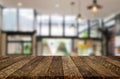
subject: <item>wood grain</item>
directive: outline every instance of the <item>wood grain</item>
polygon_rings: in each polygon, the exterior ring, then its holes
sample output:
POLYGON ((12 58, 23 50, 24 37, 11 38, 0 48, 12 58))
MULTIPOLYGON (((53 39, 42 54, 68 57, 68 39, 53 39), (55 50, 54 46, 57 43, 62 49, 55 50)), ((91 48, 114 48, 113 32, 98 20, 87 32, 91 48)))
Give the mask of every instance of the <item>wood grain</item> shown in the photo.
POLYGON ((0 57, 0 79, 120 79, 120 57, 104 57, 106 56, 98 57, 92 57, 94 56, 88 57, 62 57, 58 56, 54 57, 49 57, 51 56, 46 57, 24 56, 8 56, 4 57, 0 57))
POLYGON ((27 63, 32 59, 34 58, 32 57, 29 58, 28 56, 28 58, 21 60, 7 67, 0 71, 0 78, 5 79, 6 78, 17 70, 19 69, 27 63))
POLYGON ((64 78, 63 74, 64 76, 63 71, 62 58, 60 57, 55 57, 53 58, 48 71, 47 70, 47 75, 45 75, 49 77, 47 78, 55 78, 58 79, 56 78, 62 79, 64 78))
POLYGON ((53 57, 44 57, 36 67, 32 72, 31 70, 31 74, 30 72, 29 77, 31 77, 33 79, 39 79, 47 77, 47 73, 51 64, 53 57))
MULTIPOLYGON (((36 67, 42 58, 43 57, 36 57, 30 61, 21 68, 18 70, 11 74, 10 78, 16 78, 17 79, 21 77, 26 78, 27 78, 27 77, 32 70, 36 67)), ((7 78, 9 79, 9 77, 7 78)))
POLYGON ((90 77, 96 78, 100 78, 100 74, 99 74, 94 70, 87 64, 84 62, 87 62, 82 59, 85 57, 72 57, 72 59, 79 70, 81 74, 82 74, 84 78, 92 78, 90 77), (78 64, 78 62, 79 62, 79 63, 78 64))
POLYGON ((63 63, 63 65, 64 75, 66 79, 72 78, 70 79, 82 79, 82 75, 80 73, 78 69, 70 57, 62 57, 63 63))

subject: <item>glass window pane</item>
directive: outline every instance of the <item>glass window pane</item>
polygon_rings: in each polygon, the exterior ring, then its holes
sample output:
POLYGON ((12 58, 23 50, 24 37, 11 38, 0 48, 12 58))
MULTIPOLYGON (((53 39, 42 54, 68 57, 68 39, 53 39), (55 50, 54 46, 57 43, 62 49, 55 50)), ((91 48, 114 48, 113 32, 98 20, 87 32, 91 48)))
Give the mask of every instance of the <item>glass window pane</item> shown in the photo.
POLYGON ((117 18, 116 20, 115 29, 115 34, 118 35, 120 34, 120 19, 117 18))
POLYGON ((51 29, 51 36, 63 36, 63 17, 61 16, 52 16, 51 19, 52 22, 50 23, 52 24, 51 29))
POLYGON ((17 9, 13 8, 7 8, 3 9, 3 28, 1 28, 5 31, 17 31, 17 9), (12 19, 12 20, 11 21, 11 19, 12 19))
POLYGON ((77 26, 76 17, 74 16, 66 16, 65 19, 65 36, 77 36, 77 26))
POLYGON ((22 44, 20 43, 8 43, 8 47, 7 51, 8 49, 8 54, 22 54, 22 44))
POLYGON ((79 23, 79 28, 78 33, 80 38, 88 38, 89 37, 88 32, 88 20, 84 20, 79 23))
POLYGON ((97 19, 93 20, 90 20, 90 25, 91 31, 90 29, 91 33, 90 31, 90 37, 95 38, 100 38, 101 36, 101 32, 97 30, 99 29, 97 28, 100 28, 100 24, 98 19, 96 20, 97 19))
POLYGON ((41 21, 40 27, 41 25, 41 34, 40 32, 41 36, 49 36, 49 29, 50 31, 49 26, 49 16, 47 15, 42 15, 41 18, 40 22, 41 21))
POLYGON ((23 44, 24 48, 24 49, 23 53, 24 51, 24 55, 28 55, 32 54, 32 44, 30 43, 25 43, 23 44))
POLYGON ((34 31, 35 30, 34 27, 34 10, 32 9, 20 9, 19 12, 19 31, 34 31))
POLYGON ((105 24, 104 26, 108 28, 115 25, 116 21, 115 23, 115 20, 112 20, 106 23, 105 24))
POLYGON ((40 34, 40 16, 38 16, 37 15, 35 24, 36 28, 37 36, 41 35, 40 34))
POLYGON ((84 31, 81 33, 79 35, 80 38, 88 38, 89 37, 87 29, 86 31, 84 31))

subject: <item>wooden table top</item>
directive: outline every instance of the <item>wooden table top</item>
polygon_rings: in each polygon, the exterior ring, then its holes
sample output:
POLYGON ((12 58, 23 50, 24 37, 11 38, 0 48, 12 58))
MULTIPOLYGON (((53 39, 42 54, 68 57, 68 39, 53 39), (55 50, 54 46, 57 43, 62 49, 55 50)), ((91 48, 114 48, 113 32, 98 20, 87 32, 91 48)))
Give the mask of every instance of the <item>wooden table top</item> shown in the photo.
POLYGON ((0 57, 0 79, 35 79, 90 79, 88 78, 93 79, 99 78, 100 79, 106 78, 109 79, 120 79, 120 57, 104 57, 106 56, 98 57, 44 57, 24 56, 10 56, 8 57, 0 57))

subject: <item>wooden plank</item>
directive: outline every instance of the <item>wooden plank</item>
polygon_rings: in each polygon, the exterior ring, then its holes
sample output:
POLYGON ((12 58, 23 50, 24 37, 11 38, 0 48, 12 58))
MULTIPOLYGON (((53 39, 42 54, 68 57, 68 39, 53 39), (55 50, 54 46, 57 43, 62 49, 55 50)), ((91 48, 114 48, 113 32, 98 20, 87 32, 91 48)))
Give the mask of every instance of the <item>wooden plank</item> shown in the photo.
POLYGON ((0 61, 0 63, 3 62, 7 61, 11 59, 16 58, 17 57, 8 56, 10 57, 2 57, 0 61))
POLYGON ((21 68, 23 66, 34 58, 35 57, 27 57, 15 63, 10 66, 9 66, 6 68, 0 71, 0 78, 2 79, 6 79, 6 78, 17 70, 21 68))
POLYGON ((64 78, 63 67, 62 62, 62 58, 60 57, 53 57, 51 64, 48 71, 47 70, 47 75, 48 77, 47 78, 59 79, 63 79, 64 78))
MULTIPOLYGON (((117 61, 117 60, 110 57, 103 57, 106 58, 105 63, 103 63, 103 66, 108 69, 112 72, 113 72, 118 75, 120 75, 120 61, 117 61)), ((101 64, 102 64, 102 63, 101 62, 101 64)))
POLYGON ((6 59, 10 57, 7 56, 0 56, 0 61, 6 59))
POLYGON ((120 62, 120 57, 118 56, 112 56, 108 57, 110 58, 119 62, 120 62))
POLYGON ((35 68, 35 69, 30 72, 28 76, 32 78, 30 79, 43 79, 47 76, 47 72, 49 68, 52 61, 53 57, 44 57, 40 62, 35 68))
POLYGON ((16 57, 11 57, 7 59, 2 61, 1 59, 0 66, 0 70, 1 70, 15 63, 24 58, 26 57, 24 56, 20 56, 16 57))
POLYGON ((101 79, 101 75, 100 75, 88 65, 85 63, 87 62, 82 59, 85 57, 71 57, 73 61, 79 70, 81 74, 82 74, 84 78, 94 78, 101 79))
POLYGON ((28 76, 31 71, 35 68, 43 57, 35 57, 35 58, 30 61, 31 62, 26 63, 23 67, 16 71, 7 78, 8 79, 10 79, 11 77, 11 79, 16 77, 16 79, 21 78, 21 79, 24 78, 29 78, 29 76, 28 76))
POLYGON ((104 57, 106 60, 107 61, 114 64, 115 65, 119 67, 120 67, 120 60, 119 62, 118 57, 117 59, 114 57, 115 58, 111 57, 113 58, 109 57, 104 57))
POLYGON ((102 65, 107 69, 114 73, 118 75, 120 75, 120 61, 118 61, 119 59, 117 58, 120 58, 120 57, 109 57, 103 56, 101 57, 90 57, 93 61, 102 65))
MULTIPOLYGON (((84 59, 88 65, 98 73, 104 78, 109 78, 118 77, 118 75, 117 75, 109 70, 110 69, 107 69, 102 65, 99 63, 97 63, 90 58, 91 57, 88 57, 84 58, 84 59)), ((96 58, 96 60, 97 60, 97 59, 96 58)))
POLYGON ((75 65, 71 58, 69 57, 62 57, 63 63, 64 77, 66 79, 83 79, 83 78, 78 69, 75 65))

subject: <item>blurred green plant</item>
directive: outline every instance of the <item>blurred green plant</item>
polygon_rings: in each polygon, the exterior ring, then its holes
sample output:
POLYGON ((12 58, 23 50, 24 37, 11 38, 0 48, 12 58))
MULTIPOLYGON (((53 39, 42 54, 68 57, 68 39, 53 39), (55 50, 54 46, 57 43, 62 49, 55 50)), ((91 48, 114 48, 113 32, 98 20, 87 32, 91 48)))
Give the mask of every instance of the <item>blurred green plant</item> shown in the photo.
POLYGON ((69 54, 67 50, 64 42, 61 42, 58 48, 58 52, 59 51, 63 52, 65 56, 68 56, 69 54))

